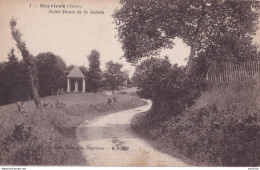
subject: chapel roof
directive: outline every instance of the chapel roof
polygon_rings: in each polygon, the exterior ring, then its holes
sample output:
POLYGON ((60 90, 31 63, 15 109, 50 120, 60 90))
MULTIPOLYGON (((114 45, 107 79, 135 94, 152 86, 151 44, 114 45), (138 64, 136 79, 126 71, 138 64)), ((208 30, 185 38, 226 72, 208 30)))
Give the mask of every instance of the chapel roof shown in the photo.
POLYGON ((68 75, 67 77, 70 78, 84 78, 84 76, 80 69, 78 68, 80 67, 75 66, 68 75))

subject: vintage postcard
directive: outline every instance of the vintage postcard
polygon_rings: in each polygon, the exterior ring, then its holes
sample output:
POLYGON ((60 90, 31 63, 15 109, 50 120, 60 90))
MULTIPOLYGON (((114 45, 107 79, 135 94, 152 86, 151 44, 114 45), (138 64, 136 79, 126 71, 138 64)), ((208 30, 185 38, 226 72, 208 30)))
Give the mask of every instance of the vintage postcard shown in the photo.
POLYGON ((182 167, 251 167, 258 169, 260 162, 260 58, 259 1, 242 0, 67 0, 0 0, 0 159, 0 166, 80 166, 103 167, 157 167, 161 166, 182 167))

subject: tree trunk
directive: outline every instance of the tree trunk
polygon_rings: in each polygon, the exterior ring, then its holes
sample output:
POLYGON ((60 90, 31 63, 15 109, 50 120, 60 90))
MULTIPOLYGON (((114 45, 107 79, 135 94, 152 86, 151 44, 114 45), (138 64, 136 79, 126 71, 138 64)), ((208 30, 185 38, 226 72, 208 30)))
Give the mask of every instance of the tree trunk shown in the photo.
POLYGON ((33 60, 33 58, 29 57, 28 59, 31 61, 25 62, 27 69, 27 73, 29 76, 29 81, 31 88, 31 90, 35 104, 37 109, 42 109, 42 106, 38 92, 38 80, 36 74, 36 66, 33 60))
POLYGON ((188 76, 192 74, 193 69, 195 65, 195 61, 194 61, 196 49, 196 45, 195 44, 191 45, 191 46, 189 58, 188 64, 186 70, 186 75, 188 76))
POLYGON ((21 52, 25 65, 29 79, 29 81, 33 97, 35 104, 37 109, 42 109, 42 105, 39 97, 38 90, 38 83, 37 70, 35 62, 32 56, 26 48, 26 46, 25 42, 21 40, 21 36, 22 34, 15 28, 16 24, 16 20, 12 19, 10 22, 10 25, 12 36, 16 42, 17 43, 17 47, 21 52))
POLYGON ((34 101, 37 109, 42 109, 42 106, 38 92, 38 88, 35 86, 34 85, 32 82, 30 82, 31 86, 31 90, 33 95, 34 101))

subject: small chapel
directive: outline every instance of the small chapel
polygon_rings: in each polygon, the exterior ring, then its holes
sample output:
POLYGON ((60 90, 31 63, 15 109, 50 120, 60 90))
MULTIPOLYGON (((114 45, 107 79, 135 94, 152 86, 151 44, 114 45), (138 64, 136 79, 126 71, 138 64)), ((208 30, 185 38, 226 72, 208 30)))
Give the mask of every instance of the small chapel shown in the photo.
POLYGON ((84 75, 79 68, 80 67, 75 66, 68 75, 67 78, 67 92, 85 92, 85 77, 84 75))

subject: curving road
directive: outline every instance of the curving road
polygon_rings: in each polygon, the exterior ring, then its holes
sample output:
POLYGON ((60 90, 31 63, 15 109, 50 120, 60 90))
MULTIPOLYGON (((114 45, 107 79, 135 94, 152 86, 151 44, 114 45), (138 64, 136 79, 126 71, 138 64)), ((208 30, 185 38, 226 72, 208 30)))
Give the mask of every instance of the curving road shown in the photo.
POLYGON ((142 139, 132 131, 130 126, 131 120, 136 114, 149 110, 151 106, 150 100, 147 105, 140 107, 119 112, 104 116, 90 122, 87 121, 81 125, 79 127, 77 131, 77 137, 79 141, 79 145, 83 148, 81 150, 87 161, 90 166, 188 166, 187 164, 178 159, 166 154, 162 153, 154 148, 142 139))

